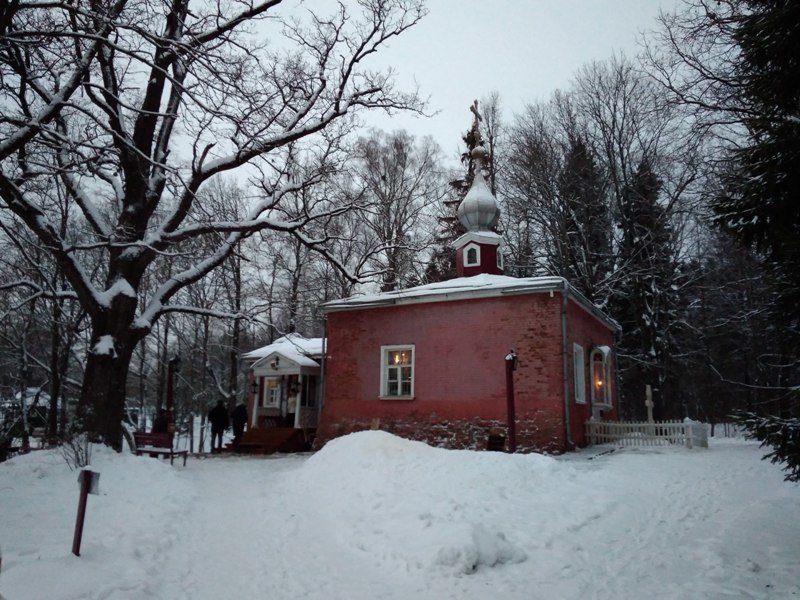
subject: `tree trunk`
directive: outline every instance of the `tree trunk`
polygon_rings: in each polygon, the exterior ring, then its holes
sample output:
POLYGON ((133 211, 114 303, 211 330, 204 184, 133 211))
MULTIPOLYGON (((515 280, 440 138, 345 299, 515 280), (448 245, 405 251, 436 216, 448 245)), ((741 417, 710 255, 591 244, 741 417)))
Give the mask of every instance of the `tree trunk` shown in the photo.
MULTIPOLYGON (((61 352, 58 366, 59 372, 59 380, 63 382, 67 380, 67 372, 69 365, 69 355, 74 339, 74 332, 67 337, 66 345, 61 352)), ((68 411, 68 395, 62 391, 61 395, 62 399, 60 404, 58 422, 58 435, 61 440, 65 439, 67 433, 68 411)))
MULTIPOLYGON (((231 341, 231 345, 229 353, 229 396, 231 399, 229 403, 229 410, 233 409, 237 403, 238 397, 239 357, 240 349, 241 321, 238 316, 234 320, 232 326, 231 341)), ((241 313, 242 303, 242 293, 241 260, 239 255, 235 254, 232 259, 234 284, 234 303, 233 310, 238 315, 241 313)))
POLYGON ((129 336, 116 337, 113 352, 97 352, 97 344, 101 337, 95 333, 92 337, 91 350, 88 354, 79 404, 78 418, 83 421, 82 427, 94 441, 100 441, 118 451, 122 450, 122 425, 126 396, 127 378, 131 359, 137 340, 129 336))
POLYGON ((50 398, 48 412, 47 437, 48 441, 56 439, 58 435, 58 411, 59 397, 61 393, 60 353, 61 351, 61 331, 60 324, 62 316, 61 311, 61 300, 54 300, 52 304, 52 318, 50 330, 51 338, 51 345, 49 361, 50 369, 50 398))

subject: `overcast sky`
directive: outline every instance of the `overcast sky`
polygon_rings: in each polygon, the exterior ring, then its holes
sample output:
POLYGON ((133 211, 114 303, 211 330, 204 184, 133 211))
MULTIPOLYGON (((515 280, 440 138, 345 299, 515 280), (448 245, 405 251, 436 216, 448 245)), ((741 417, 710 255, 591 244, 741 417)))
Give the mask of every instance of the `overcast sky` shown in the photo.
POLYGON ((398 82, 407 87, 418 84, 423 95, 430 97, 430 109, 439 113, 429 119, 400 115, 391 119, 371 117, 370 122, 385 130, 404 128, 417 136, 429 134, 439 143, 447 160, 456 157, 460 150, 460 135, 469 128, 472 119, 468 109, 471 103, 495 90, 500 93, 505 117, 509 118, 527 103, 547 99, 555 89, 566 88, 572 76, 580 66, 593 60, 603 60, 621 51, 632 57, 637 51, 640 32, 654 28, 659 9, 674 9, 678 0, 428 0, 429 14, 417 25, 391 43, 391 47, 381 52, 381 60, 398 70, 398 82))

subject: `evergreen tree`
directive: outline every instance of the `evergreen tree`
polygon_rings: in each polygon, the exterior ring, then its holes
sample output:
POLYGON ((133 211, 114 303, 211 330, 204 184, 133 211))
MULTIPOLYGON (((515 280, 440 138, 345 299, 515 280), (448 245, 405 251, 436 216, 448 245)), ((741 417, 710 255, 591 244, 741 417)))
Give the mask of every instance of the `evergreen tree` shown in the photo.
MULTIPOLYGON (((480 131, 480 123, 482 119, 477 110, 478 104, 477 99, 471 108, 475 116, 473 126, 461 137, 467 149, 461 154, 460 159, 465 169, 464 177, 454 179, 449 182, 449 193, 447 197, 442 203, 442 211, 438 218, 439 228, 436 237, 437 246, 434 250, 425 272, 425 280, 430 283, 456 278, 456 253, 452 243, 467 231, 457 218, 457 208, 469 190, 474 178, 474 162, 471 158, 471 151, 483 142, 480 131)), ((494 188, 493 160, 488 160, 483 162, 485 170, 484 175, 494 188)))
POLYGON ((714 205, 719 223, 742 241, 764 252, 776 281, 783 284, 783 311, 788 311, 795 325, 800 317, 800 221, 800 202, 796 199, 800 186, 800 46, 800 4, 794 0, 746 0, 737 18, 733 38, 741 50, 737 76, 741 84, 744 122, 749 135, 746 145, 732 153, 733 167, 726 179, 727 191, 714 205))
POLYGON ((744 416, 742 422, 752 437, 762 442, 762 446, 772 447, 772 451, 765 455, 763 459, 768 459, 773 463, 783 463, 787 481, 800 482, 800 419, 783 419, 771 416, 763 417, 751 413, 744 416))
POLYGON ((605 193, 603 178, 594 158, 580 136, 571 141, 566 153, 559 183, 560 207, 562 211, 563 233, 561 239, 556 241, 556 256, 560 264, 551 266, 553 271, 565 277, 591 301, 602 304, 606 298, 604 287, 611 267, 611 220, 605 193))
MULTIPOLYGON (((667 213, 659 204, 659 194, 662 184, 645 157, 641 162, 625 192, 621 203, 618 225, 622 232, 617 267, 625 273, 615 293, 612 314, 622 325, 622 337, 619 347, 619 365, 622 376, 622 396, 629 410, 640 408, 633 400, 643 397, 645 385, 649 384, 656 390, 664 392, 670 365, 669 331, 676 302, 673 236, 667 213)), ((665 407, 656 397, 660 418, 674 416, 677 407, 665 407)), ((671 396, 663 392, 665 399, 671 396)))
POLYGON ((456 277, 456 253, 452 243, 467 231, 457 218, 457 208, 469 189, 466 178, 451 180, 448 185, 448 193, 446 199, 442 200, 441 213, 437 218, 438 222, 438 229, 436 233, 436 246, 432 252, 431 257, 425 270, 425 280, 430 283, 452 279, 456 277))
POLYGON ((743 242, 762 252, 773 281, 778 286, 780 301, 773 316, 786 327, 782 346, 773 350, 782 366, 779 390, 784 390, 778 406, 743 414, 743 423, 754 437, 774 450, 764 458, 785 463, 789 480, 800 481, 800 392, 800 362, 797 357, 800 349, 800 226, 800 203, 796 197, 800 185, 800 23, 800 4, 795 0, 744 0, 743 9, 738 15, 733 36, 740 52, 740 60, 736 74, 741 85, 744 109, 743 123, 748 133, 747 143, 732 153, 732 167, 726 180, 727 191, 714 205, 719 223, 743 242))

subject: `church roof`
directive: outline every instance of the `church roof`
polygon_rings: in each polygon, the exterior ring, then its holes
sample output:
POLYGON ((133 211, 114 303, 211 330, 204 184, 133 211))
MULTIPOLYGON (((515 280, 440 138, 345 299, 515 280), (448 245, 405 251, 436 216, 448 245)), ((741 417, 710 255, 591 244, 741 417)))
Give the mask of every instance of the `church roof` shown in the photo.
POLYGON ((618 324, 561 277, 539 277, 519 278, 500 275, 481 274, 470 277, 462 277, 400 290, 370 294, 358 295, 325 303, 321 307, 324 313, 340 311, 366 309, 416 303, 439 302, 510 295, 568 291, 568 295, 573 298, 585 309, 594 315, 611 329, 616 330, 620 329, 618 324))

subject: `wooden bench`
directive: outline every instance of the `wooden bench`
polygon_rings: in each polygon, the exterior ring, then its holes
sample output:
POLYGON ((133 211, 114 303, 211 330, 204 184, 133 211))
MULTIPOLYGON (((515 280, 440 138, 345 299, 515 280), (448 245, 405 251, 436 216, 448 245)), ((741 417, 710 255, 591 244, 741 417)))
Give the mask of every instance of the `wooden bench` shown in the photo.
POLYGON ((161 455, 169 456, 171 466, 175 456, 183 456, 183 466, 185 466, 188 453, 188 450, 175 450, 172 446, 172 436, 168 433, 156 433, 134 432, 133 435, 136 448, 135 455, 149 454, 157 457, 161 455))

